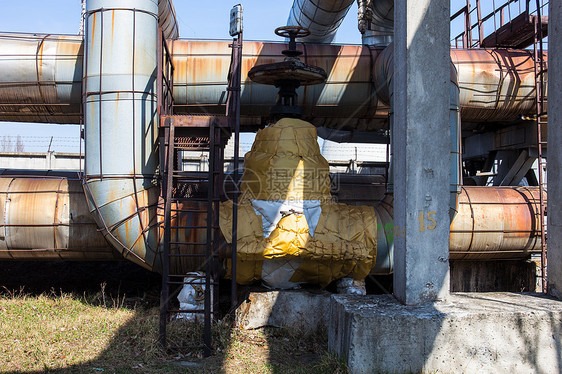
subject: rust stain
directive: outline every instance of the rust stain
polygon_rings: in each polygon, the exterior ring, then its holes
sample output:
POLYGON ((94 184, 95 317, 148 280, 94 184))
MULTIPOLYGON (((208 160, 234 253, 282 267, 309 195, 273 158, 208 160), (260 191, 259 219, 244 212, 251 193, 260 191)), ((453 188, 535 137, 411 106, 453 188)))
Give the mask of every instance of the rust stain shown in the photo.
POLYGON ((114 28, 115 14, 115 10, 112 10, 112 15, 111 32, 111 39, 113 43, 114 33, 114 28))

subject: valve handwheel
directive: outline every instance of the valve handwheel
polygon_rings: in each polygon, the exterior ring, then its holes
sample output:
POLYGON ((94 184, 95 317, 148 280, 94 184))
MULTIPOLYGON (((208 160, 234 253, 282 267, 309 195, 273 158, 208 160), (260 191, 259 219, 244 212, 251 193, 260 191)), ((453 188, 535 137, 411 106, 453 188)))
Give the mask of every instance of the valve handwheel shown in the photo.
POLYGON ((275 34, 282 37, 291 38, 300 38, 308 36, 311 34, 310 30, 306 28, 299 26, 282 26, 284 27, 279 27, 275 29, 275 34))

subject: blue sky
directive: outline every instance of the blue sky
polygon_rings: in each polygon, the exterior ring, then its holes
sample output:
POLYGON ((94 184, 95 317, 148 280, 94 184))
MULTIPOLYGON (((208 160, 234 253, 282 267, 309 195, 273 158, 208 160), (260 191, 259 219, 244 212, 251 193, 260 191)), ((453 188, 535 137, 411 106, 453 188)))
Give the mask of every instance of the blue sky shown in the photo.
MULTIPOLYGON (((0 15, 0 31, 62 34, 77 34, 80 26, 81 4, 80 0, 27 0, 25 1, 4 1, 0 15)), ((186 0, 174 0, 181 38, 228 39, 229 12, 233 5, 237 4, 236 0, 217 0, 205 3, 186 0)), ((0 137, 6 135, 15 137, 20 134, 24 142, 26 151, 44 152, 48 150, 50 136, 55 137, 51 149, 60 152, 70 152, 79 151, 79 127, 75 125, 60 125, 13 123, 0 123, 0 137)), ((292 4, 292 0, 278 1, 268 1, 264 8, 265 1, 247 0, 242 2, 244 9, 244 37, 248 40, 280 40, 273 33, 274 28, 285 24, 292 4)), ((356 24, 357 5, 355 3, 337 34, 336 43, 360 43, 361 39, 356 24)))
MULTIPOLYGON (((0 31, 42 33, 55 33, 75 34, 79 31, 81 8, 81 0, 42 0, 8 1, 4 0, 0 14, 0 31)), ((181 38, 229 39, 228 31, 229 11, 236 1, 226 0, 217 0, 203 3, 187 0, 174 0, 181 38)), ((4 135, 13 136, 23 136, 26 151, 47 151, 51 135, 55 137, 52 149, 60 152, 71 151, 78 151, 79 147, 78 137, 80 129, 75 125, 61 125, 0 123, 0 137, 4 135)), ((244 0, 244 39, 249 40, 280 40, 273 33, 274 28, 285 24, 292 4, 291 0, 278 1, 264 0, 244 0)), ((357 29, 357 6, 355 2, 337 33, 335 42, 355 44, 361 42, 360 34, 357 29)), ((458 9, 466 2, 463 0, 452 0, 452 12, 458 9)), ((484 7, 490 6, 492 2, 483 2, 484 7)), ((488 11, 484 9, 484 14, 488 11)))

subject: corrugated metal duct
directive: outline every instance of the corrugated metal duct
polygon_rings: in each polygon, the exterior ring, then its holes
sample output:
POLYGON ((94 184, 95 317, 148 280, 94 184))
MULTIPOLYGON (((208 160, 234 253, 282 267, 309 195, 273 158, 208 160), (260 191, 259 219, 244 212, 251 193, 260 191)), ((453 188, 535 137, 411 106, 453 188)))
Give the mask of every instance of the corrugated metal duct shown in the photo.
POLYGON ((158 123, 156 113, 157 21, 158 3, 154 0, 86 0, 86 13, 84 76, 85 164, 84 190, 90 210, 107 240, 128 259, 150 269, 158 269, 159 230, 157 212, 159 189, 157 182, 156 169, 158 165, 157 141, 158 123))
POLYGON ((300 39, 300 41, 312 43, 330 43, 334 40, 337 30, 345 17, 354 0, 294 0, 287 23, 288 26, 300 26, 311 30, 311 35, 300 39))
POLYGON ((176 16, 175 9, 172 0, 158 0, 158 21, 164 35, 166 39, 172 39, 174 40, 179 38, 179 31, 176 16))

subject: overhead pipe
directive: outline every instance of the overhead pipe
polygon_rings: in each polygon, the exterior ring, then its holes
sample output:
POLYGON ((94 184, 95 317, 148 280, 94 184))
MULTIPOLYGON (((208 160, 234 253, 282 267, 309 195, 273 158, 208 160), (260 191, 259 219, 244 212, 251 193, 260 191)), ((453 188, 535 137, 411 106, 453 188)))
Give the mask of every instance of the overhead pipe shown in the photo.
POLYGON ((165 38, 174 40, 179 38, 179 30, 174 6, 172 0, 158 0, 158 21, 159 25, 162 29, 165 38))
POLYGON ((160 265, 158 253, 159 231, 157 211, 159 194, 156 171, 158 164, 157 140, 158 120, 156 113, 157 94, 156 86, 158 22, 158 3, 154 0, 86 0, 86 18, 83 97, 85 129, 85 166, 84 189, 89 208, 99 228, 108 241, 126 258, 146 268, 157 270, 160 265))
POLYGON ((122 256, 113 249, 98 230, 95 222, 88 208, 78 173, 58 173, 54 175, 26 175, 22 173, 2 171, 0 179, 0 260, 111 260, 122 259, 122 256))
MULTIPOLYGON (((2 33, 0 39, 0 121, 10 121, 78 124, 80 120, 82 61, 82 50, 79 37, 54 35, 10 34, 2 33), (43 39, 43 51, 39 48, 43 39)), ((374 81, 379 79, 373 64, 382 49, 369 47, 310 44, 302 46, 305 62, 324 68, 329 74, 328 81, 322 85, 299 88, 298 94, 305 111, 305 118, 317 126, 345 130, 370 131, 387 128, 388 106, 381 102, 374 93, 374 81)), ((479 49, 475 50, 451 49, 451 56, 458 73, 462 123, 513 121, 532 114, 534 110, 535 90, 532 53, 528 51, 479 49)), ((206 113, 213 115, 224 115, 228 68, 231 52, 226 41, 195 41, 177 40, 170 43, 175 64, 174 87, 175 112, 182 114, 206 113)), ((277 94, 274 88, 253 83, 247 78, 248 71, 256 64, 282 61, 281 51, 287 47, 281 43, 245 42, 242 69, 242 124, 257 125, 269 117, 270 98, 277 94)))
POLYGON ((393 41, 394 29, 394 0, 358 0, 358 28, 362 35, 362 44, 378 47, 386 47, 393 41))
POLYGON ((38 34, 1 33, 0 41, 0 120, 15 122, 70 123, 80 124, 80 116, 82 81, 82 65, 83 49, 82 36, 38 34))
POLYGON ((294 0, 287 22, 287 26, 298 26, 306 28, 312 31, 310 35, 299 40, 309 43, 332 43, 339 27, 354 1, 355 0, 294 0))

